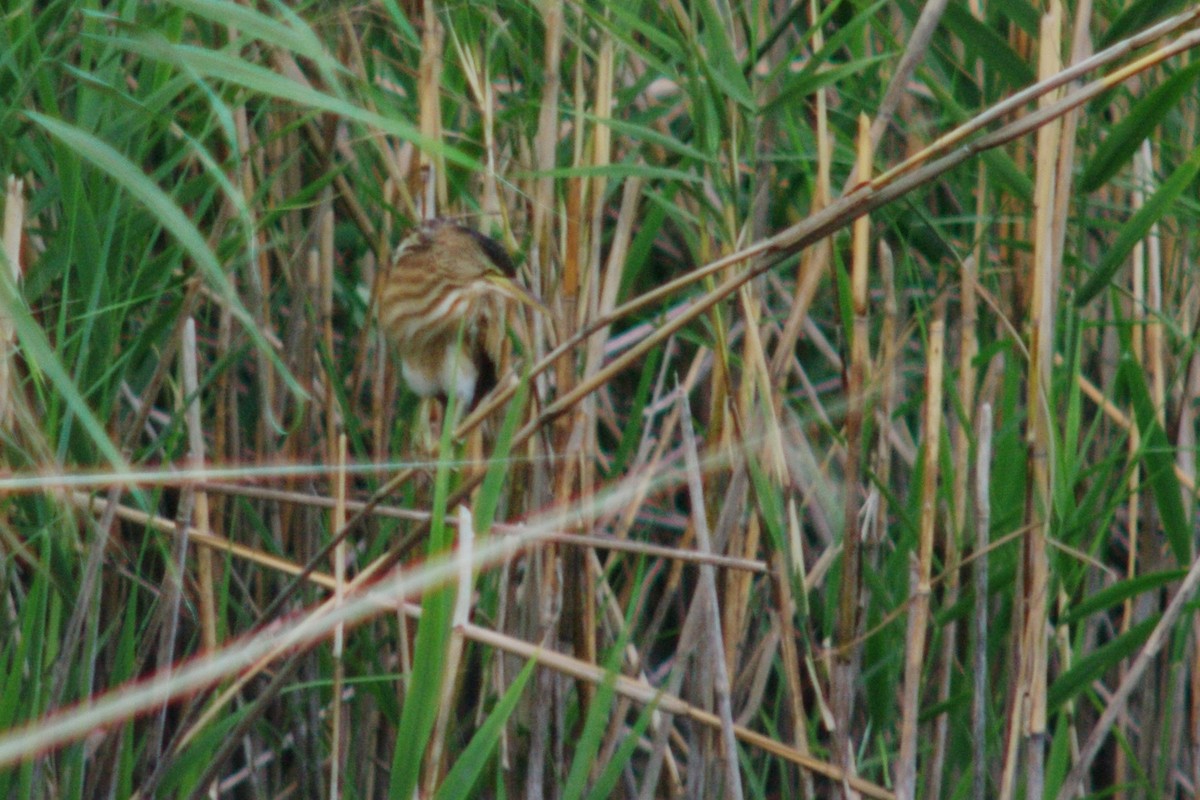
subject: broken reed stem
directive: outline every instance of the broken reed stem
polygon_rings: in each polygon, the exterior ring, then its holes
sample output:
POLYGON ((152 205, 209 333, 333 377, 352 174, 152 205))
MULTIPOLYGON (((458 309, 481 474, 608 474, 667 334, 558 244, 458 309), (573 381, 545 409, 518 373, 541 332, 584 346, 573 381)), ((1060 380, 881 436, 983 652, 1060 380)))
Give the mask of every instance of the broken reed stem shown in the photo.
POLYGON ((944 360, 945 299, 940 295, 934 306, 929 332, 923 415, 921 490, 921 511, 919 524, 915 590, 910 607, 910 618, 902 693, 902 714, 900 751, 896 768, 897 797, 903 800, 913 800, 916 790, 920 687, 925 655, 932 577, 933 548, 937 516, 938 459, 942 416, 942 384, 944 360))

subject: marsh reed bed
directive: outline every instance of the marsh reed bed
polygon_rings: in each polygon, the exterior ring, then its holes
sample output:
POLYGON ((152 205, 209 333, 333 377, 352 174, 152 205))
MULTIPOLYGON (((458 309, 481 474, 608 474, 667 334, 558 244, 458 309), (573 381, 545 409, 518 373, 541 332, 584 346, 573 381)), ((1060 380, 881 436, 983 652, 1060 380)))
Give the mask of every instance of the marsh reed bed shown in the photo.
POLYGON ((1194 796, 1200 783, 1200 683, 1195 548, 1198 275, 1196 264, 1200 9, 1163 2, 545 2, 308 4, 102 3, 10 3, 0 17, 0 173, 6 181, 0 289, 0 796, 13 797, 1031 798, 1194 796), (404 233, 433 215, 455 219, 503 243, 544 308, 528 308, 495 391, 475 409, 446 409, 413 396, 374 320, 377 279, 404 233))

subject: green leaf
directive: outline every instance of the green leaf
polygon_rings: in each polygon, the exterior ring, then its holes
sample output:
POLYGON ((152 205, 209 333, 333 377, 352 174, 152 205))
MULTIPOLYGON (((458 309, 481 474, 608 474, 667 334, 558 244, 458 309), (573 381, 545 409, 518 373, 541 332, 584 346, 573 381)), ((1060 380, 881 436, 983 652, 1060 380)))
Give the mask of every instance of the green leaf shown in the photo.
POLYGON ((0 254, 0 313, 6 314, 13 323, 19 339, 20 348, 30 369, 42 372, 57 390, 73 414, 78 418, 96 446, 100 454, 117 473, 129 472, 129 467, 117 446, 111 440, 102 421, 96 417, 66 368, 61 362, 45 332, 29 312, 12 282, 11 271, 5 258, 0 254))
MULTIPOLYGON (((413 797, 420 778, 421 765, 436 721, 446 675, 454 599, 459 587, 449 585, 429 591, 422 599, 422 611, 415 640, 411 679, 406 692, 394 750, 388 796, 392 798, 413 797)), ((444 454, 439 460, 434 480, 432 515, 427 551, 430 556, 449 553, 452 537, 445 518, 451 475, 451 459, 444 454)), ((456 402, 455 395, 450 393, 438 453, 451 454, 456 402)))
POLYGON ((270 359, 293 393, 304 398, 307 394, 284 364, 243 305, 230 281, 200 232, 176 202, 126 157, 92 134, 59 120, 34 112, 27 112, 28 117, 93 166, 107 174, 144 205, 165 229, 171 233, 188 254, 207 281, 228 304, 231 311, 239 320, 254 343, 270 359))
POLYGON ((1059 619, 1062 624, 1074 624, 1093 614, 1113 607, 1129 599, 1160 588, 1181 579, 1186 571, 1181 569, 1150 573, 1123 580, 1089 595, 1059 619))
POLYGON ((1192 558, 1191 529, 1182 501, 1182 488, 1175 471, 1174 449, 1170 444, 1159 422, 1142 369, 1126 347, 1118 366, 1118 378, 1129 391, 1141 439, 1140 455, 1146 470, 1146 481, 1150 487, 1161 522, 1178 564, 1182 566, 1190 565, 1192 558))
POLYGON ((647 125, 642 125, 612 117, 601 118, 589 113, 584 116, 594 123, 604 125, 633 141, 656 145, 666 150, 670 150, 683 157, 693 159, 699 162, 707 162, 712 160, 706 154, 675 137, 663 133, 647 125))
POLYGON ((564 167, 545 170, 534 170, 518 173, 523 177, 552 177, 556 178, 601 176, 619 180, 631 177, 639 177, 648 181, 678 181, 686 183, 701 183, 701 176, 683 170, 659 167, 638 162, 633 163, 618 163, 594 166, 564 167))
POLYGON ((892 60, 892 54, 880 54, 880 55, 832 66, 820 71, 811 71, 806 69, 794 77, 787 79, 785 86, 763 109, 764 114, 768 114, 781 108, 791 106, 827 86, 836 84, 852 76, 857 75, 876 64, 892 60))
POLYGON ((1131 655, 1146 641, 1159 619, 1158 614, 1132 627, 1127 631, 1080 659, 1054 681, 1047 691, 1047 707, 1053 710, 1090 685, 1092 681, 1124 659, 1131 655))
POLYGON ((511 451, 513 438, 526 406, 530 386, 532 382, 526 374, 518 384, 515 394, 509 402, 505 417, 489 458, 487 471, 476 498, 473 516, 473 521, 476 533, 481 535, 490 528, 501 499, 501 493, 504 482, 511 472, 511 465, 508 460, 511 451))
POLYGON ((1125 117, 1109 129, 1107 136, 1100 143, 1079 180, 1080 191, 1091 193, 1109 181, 1133 156, 1143 141, 1152 135, 1153 131, 1184 97, 1193 97, 1200 74, 1200 61, 1179 71, 1134 104, 1125 117))
POLYGON ((604 680, 598 689, 588 710, 582 731, 579 737, 563 793, 564 800, 579 800, 583 795, 587 780, 600 748, 615 694, 614 688, 618 673, 619 651, 617 657, 610 660, 604 680))
POLYGON ((1122 11, 1109 27, 1097 46, 1097 49, 1102 49, 1143 29, 1164 18, 1185 4, 1182 0, 1137 0, 1122 11))
POLYGON ((320 64, 327 69, 346 72, 345 68, 330 55, 310 28, 301 20, 288 10, 286 5, 281 4, 275 7, 290 17, 292 24, 288 24, 263 14, 251 7, 222 0, 169 0, 172 4, 194 15, 204 17, 223 26, 230 25, 242 35, 253 37, 281 49, 320 64))
POLYGON ((721 17, 712 0, 699 0, 696 4, 704 21, 702 36, 704 50, 700 63, 703 69, 723 95, 732 99, 747 110, 753 111, 756 106, 755 98, 745 77, 742 67, 735 54, 729 38, 732 34, 732 29, 721 17))
POLYGON ((621 743, 587 795, 587 800, 604 800, 613 796, 616 785, 637 747, 641 742, 644 734, 657 708, 659 697, 657 696, 645 706, 629 732, 621 738, 621 743))
POLYGON ((1083 306, 1106 287, 1119 268, 1123 265, 1131 250, 1170 209, 1172 205, 1193 182, 1200 171, 1200 146, 1184 161, 1147 201, 1121 228, 1114 242, 1106 251, 1100 263, 1084 287, 1080 289, 1075 301, 1077 305, 1083 306))
POLYGON ((229 53, 201 47, 170 43, 160 38, 114 38, 115 43, 127 50, 151 58, 173 63, 206 77, 222 80, 260 94, 285 100, 306 108, 335 114, 412 142, 425 151, 435 153, 458 165, 474 171, 482 171, 484 167, 461 151, 424 136, 411 124, 402 119, 389 117, 367 110, 350 102, 318 90, 229 53))
POLYGON ((951 3, 947 6, 942 19, 945 26, 983 61, 990 76, 999 79, 1014 90, 1036 82, 1036 75, 1032 67, 1014 51, 995 29, 974 16, 965 6, 951 3))
POLYGON ((531 658, 476 732, 469 743, 453 764, 435 795, 435 800, 458 800, 472 796, 472 792, 491 756, 525 688, 535 671, 537 661, 531 658))

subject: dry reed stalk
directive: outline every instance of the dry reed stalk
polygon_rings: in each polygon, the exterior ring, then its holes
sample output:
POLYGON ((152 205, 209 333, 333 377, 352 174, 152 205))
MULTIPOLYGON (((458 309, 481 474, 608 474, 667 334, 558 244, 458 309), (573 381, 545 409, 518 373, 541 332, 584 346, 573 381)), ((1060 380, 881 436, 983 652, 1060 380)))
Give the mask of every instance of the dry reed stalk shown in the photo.
MULTIPOLYGON (((1081 112, 1077 109, 1063 116, 1057 167, 1055 180, 1054 207, 1052 218, 1053 231, 1054 263, 1062 263, 1068 221, 1070 217, 1070 204, 1073 197, 1074 175, 1076 160, 1076 138, 1081 112)), ((1072 52, 1068 63, 1071 67, 1080 64, 1092 55, 1092 0, 1079 0, 1073 12, 1075 22, 1072 32, 1072 52)))
MULTIPOLYGON (((344 652, 345 626, 341 624, 334 629, 331 653, 334 668, 333 672, 331 706, 331 747, 329 784, 331 800, 337 800, 342 794, 346 759, 348 755, 348 739, 345 731, 343 698, 345 673, 344 652)), ((348 479, 346 469, 348 444, 346 434, 341 432, 337 438, 336 461, 336 472, 334 478, 334 508, 329 520, 332 535, 345 523, 348 479)), ((345 602, 346 573, 346 544, 343 539, 335 549, 333 559, 334 593, 335 609, 345 602)))
POLYGON ((498 174, 497 161, 495 88, 491 78, 491 59, 481 52, 479 43, 464 45, 456 29, 450 28, 449 34, 471 94, 479 111, 483 138, 483 153, 484 169, 481 176, 482 184, 479 201, 481 215, 491 228, 502 230, 505 244, 510 249, 514 249, 515 243, 509 224, 507 210, 501 202, 497 181, 498 174))
MULTIPOLYGON (((202 531, 195 527, 187 527, 186 534, 191 543, 256 564, 267 569, 291 576, 300 576, 304 568, 293 562, 247 546, 235 543, 223 537, 202 531)), ((82 510, 102 513, 101 521, 110 516, 133 524, 169 534, 179 534, 178 526, 174 521, 123 505, 112 499, 93 497, 84 492, 74 491, 68 497, 71 503, 82 510)), ((325 573, 310 571, 303 577, 307 582, 331 590, 336 586, 334 579, 325 573)))
MULTIPOLYGON (((793 579, 801 589, 804 585, 802 564, 798 567, 790 566, 784 552, 776 553, 775 564, 775 582, 778 598, 777 605, 779 617, 776 621, 781 630, 781 655, 785 680, 787 709, 792 730, 792 746, 800 753, 806 756, 811 755, 808 739, 808 713, 805 707, 802 679, 801 657, 792 628, 800 610, 797 606, 792 589, 793 579)), ((802 552, 798 548, 800 538, 799 519, 794 502, 789 498, 789 540, 792 544, 794 552, 802 552)), ((814 788, 811 776, 804 770, 796 769, 801 798, 814 798, 814 788)))
POLYGON ((974 523, 976 560, 974 566, 974 610, 972 630, 973 669, 971 722, 973 763, 972 788, 972 800, 984 800, 988 797, 987 714, 990 692, 987 644, 988 639, 989 593, 988 559, 991 516, 990 502, 993 422, 991 405, 985 401, 979 409, 975 474, 975 516, 974 523))
MULTIPOLYGON (((842 568, 837 617, 837 641, 838 649, 831 678, 833 712, 836 726, 834 733, 834 758, 849 774, 853 768, 853 748, 851 737, 853 729, 854 695, 858 682, 858 648, 850 645, 857 640, 860 625, 859 608, 861 601, 861 528, 862 480, 860 458, 863 446, 862 437, 863 421, 867 406, 866 396, 869 362, 868 272, 870 261, 870 219, 864 214, 854 222, 852 262, 850 283, 853 320, 846 391, 847 403, 845 428, 846 450, 843 504, 842 568)), ((865 114, 859 116, 856 169, 866 180, 872 171, 873 151, 870 139, 870 122, 865 114)))
POLYGON ((904 346, 901 336, 900 305, 897 298, 894 257, 891 248, 881 239, 878 244, 878 252, 880 279, 883 296, 883 310, 879 338, 878 375, 879 397, 875 413, 881 432, 876 443, 873 468, 874 477, 870 490, 875 506, 875 518, 866 528, 871 533, 864 536, 865 565, 873 574, 878 572, 885 533, 888 529, 888 498, 878 487, 892 487, 893 442, 891 434, 894 416, 903 379, 902 372, 904 362, 900 356, 904 346))
MULTIPOLYGON (((230 654, 237 651, 233 665, 238 678, 185 734, 180 746, 184 746, 211 721, 211 717, 268 665, 277 661, 282 654, 332 637, 340 619, 324 619, 335 606, 331 599, 315 607, 291 626, 270 628, 257 635, 264 640, 253 649, 262 656, 239 652, 247 642, 226 646, 230 654)), ((523 658, 535 658, 541 664, 569 676, 582 677, 597 684, 605 679, 605 669, 468 622, 462 629, 466 638, 523 658)), ((661 712, 684 716, 715 731, 721 728, 720 718, 681 701, 677 696, 663 693, 656 687, 619 675, 615 687, 619 694, 642 703, 657 703, 661 712)), ((844 779, 841 771, 831 764, 804 755, 763 735, 735 725, 734 732, 739 740, 836 781, 844 779)), ((215 658, 190 664, 180 671, 181 681, 170 696, 175 697, 196 691, 201 681, 208 685, 231 676, 220 665, 228 654, 218 653, 215 658)), ((358 596, 365 583, 357 577, 346 585, 346 605, 355 604, 355 614, 343 621, 352 626, 397 606, 394 600, 386 600, 376 592, 367 597, 358 596)), ((69 721, 64 721, 53 735, 67 741, 105 724, 97 717, 77 728, 69 721)), ((851 776, 845 778, 855 790, 867 796, 890 800, 891 793, 868 781, 851 776)), ((491 564, 501 562, 504 549, 513 547, 496 541, 485 563, 491 564)), ((419 617, 420 609, 415 604, 403 603, 402 612, 405 616, 419 617)), ((134 690, 157 697, 165 688, 155 684, 134 690)), ((423 586, 410 581, 404 585, 412 593, 419 593, 423 586)), ((333 589, 337 582, 329 576, 322 576, 321 584, 333 589)), ((462 569, 463 563, 447 563, 446 570, 462 569)), ((10 752, 26 752, 27 746, 15 744, 10 752)), ((140 512, 128 510, 121 515, 134 519, 140 512)), ((0 763, 4 763, 8 749, 0 748, 0 763)), ((81 495, 77 501, 86 504, 90 499, 81 495)), ((115 506, 111 505, 105 510, 115 514, 115 506)), ((279 669, 287 673, 287 661, 279 669)), ((104 698, 96 698, 98 704, 104 705, 104 698)), ((122 703, 133 702, 127 697, 122 703)))
MULTIPOLYGON (((959 349, 958 362, 957 400, 965 415, 951 430, 952 461, 954 468, 950 517, 943 529, 944 545, 945 594, 942 601, 946 607, 952 607, 958 602, 961 577, 961 542, 967 528, 969 465, 976 378, 975 359, 978 353, 977 331, 978 313, 978 264, 974 254, 966 257, 961 264, 960 291, 960 317, 957 325, 959 349)), ((958 646, 958 621, 950 618, 943 627, 936 702, 944 705, 949 699, 958 646)), ((935 719, 934 752, 929 769, 929 797, 939 797, 946 758, 949 714, 941 714, 935 719)))
MULTIPOLYGON (((743 795, 731 703, 728 664, 724 656, 725 650, 715 571, 710 565, 701 565, 700 602, 704 604, 707 636, 700 650, 703 660, 710 660, 713 668, 712 690, 721 724, 723 762, 725 766, 725 779, 722 795, 733 800, 741 800, 743 795)), ((681 423, 696 544, 700 552, 713 553, 713 546, 709 534, 707 515, 708 505, 705 500, 703 483, 690 409, 686 394, 680 393, 681 423)))
MULTIPOLYGON (((576 164, 592 168, 598 173, 586 179, 572 178, 568 190, 578 186, 577 220, 569 208, 566 221, 568 236, 563 274, 561 315, 568 331, 577 330, 606 305, 601 295, 605 284, 601 271, 601 246, 604 236, 603 214, 606 206, 607 182, 602 171, 612 163, 611 128, 605 122, 612 114, 614 87, 614 46, 611 36, 604 34, 599 45, 595 67, 592 112, 596 123, 588 127, 585 113, 576 114, 577 147, 576 164), (591 130, 591 147, 583 151, 583 131, 591 130), (576 231, 574 244, 570 233, 576 231)), ((591 397, 577 407, 570 439, 573 446, 563 452, 577 453, 577 460, 561 473, 563 477, 555 495, 561 505, 576 497, 586 516, 580 521, 585 530, 595 525, 590 513, 596 481, 594 454, 599 453, 596 399, 591 397)), ((564 550, 564 567, 579 580, 569 583, 571 604, 563 610, 575 617, 566 621, 572 629, 576 655, 587 661, 596 662, 599 636, 596 602, 596 578, 588 552, 577 547, 564 550)), ((593 338, 581 360, 584 376, 599 368, 601 341, 593 338)), ((571 360, 560 361, 559 387, 568 388, 575 383, 571 360)), ((588 708, 593 697, 591 684, 579 683, 581 708, 588 708)), ((621 212, 632 213, 633 201, 626 193, 621 212)), ((580 87, 576 94, 582 112, 586 92, 580 87)), ((581 60, 578 69, 580 83, 583 76, 581 60)), ((622 263, 610 258, 609 265, 622 263)), ((624 222, 631 229, 632 219, 624 222)))
MULTIPOLYGON (((539 9, 545 32, 543 56, 543 84, 537 125, 533 145, 533 165, 544 174, 535 179, 530 193, 532 209, 529 258, 534 286, 540 288, 544 297, 554 297, 560 283, 572 279, 554 275, 553 260, 557 247, 552 225, 555 206, 555 188, 553 179, 547 173, 557 165, 556 149, 559 138, 558 116, 565 17, 563 0, 550 0, 539 9)), ((523 610, 528 619, 519 625, 531 641, 545 641, 558 624, 557 609, 561 608, 564 590, 558 575, 561 563, 557 548, 548 547, 534 555, 526 580, 534 589, 523 610)), ((523 790, 530 797, 540 797, 543 792, 552 722, 558 714, 560 693, 555 690, 555 677, 543 669, 536 677, 536 695, 544 700, 532 706, 532 732, 528 739, 529 766, 523 790)), ((547 486, 548 476, 536 476, 529 501, 536 506, 549 499, 541 495, 557 487, 547 486)), ((513 439, 514 453, 525 441, 533 441, 533 430, 529 436, 513 439)), ((574 378, 567 364, 559 366, 559 377, 574 378)), ((574 321, 562 318, 564 326, 574 321)), ((460 502, 456 497, 449 504, 460 502)))
MULTIPOLYGON (((213 451, 215 460, 235 461, 240 453, 240 425, 238 425, 237 388, 230 370, 220 370, 215 379, 214 395, 216 399, 213 422, 213 451)), ((254 181, 253 170, 245 148, 248 138, 248 129, 244 104, 237 104, 231 110, 235 134, 241 156, 236 173, 230 181, 238 186, 245 197, 253 197, 254 181)), ((229 354, 233 345, 233 311, 225 304, 220 307, 214 359, 222 362, 229 354)), ((219 523, 226 519, 226 509, 222 497, 213 500, 210 516, 219 523)), ((251 263, 247 273, 256 273, 257 263, 251 263)), ((248 233, 249 242, 253 242, 258 233, 248 233)), ((229 31, 231 37, 236 32, 229 31)))
MULTIPOLYGON (((971 730, 972 734, 972 800, 985 800, 988 786, 987 751, 987 712, 990 693, 987 677, 988 583, 988 550, 990 534, 990 475, 992 440, 992 407, 985 399, 976 418, 977 438, 973 524, 976 560, 973 567, 974 613, 971 630, 973 665, 971 730)), ((979 271, 986 260, 984 237, 987 230, 989 187, 986 162, 977 164, 977 174, 972 252, 964 262, 961 289, 960 396, 966 414, 973 410, 977 375, 973 359, 978 351, 978 305, 979 271), (965 357, 971 351, 971 360, 965 357)), ((966 486, 959 487, 956 469, 955 501, 958 512, 956 523, 965 527, 967 523, 966 486)), ((977 85, 985 85, 986 67, 981 57, 973 65, 977 85)), ((970 0, 970 11, 978 21, 986 18, 982 0, 970 0)), ((956 449, 955 463, 961 466, 956 449)))
MULTIPOLYGON (((877 371, 879 390, 879 400, 875 410, 875 416, 883 433, 878 438, 873 467, 877 485, 891 486, 891 462, 893 458, 892 419, 897 403, 897 393, 902 383, 900 351, 900 306, 896 291, 894 254, 882 238, 878 243, 879 272, 883 298, 877 371)), ((879 540, 887 525, 887 499, 880 497, 875 525, 876 536, 867 542, 871 569, 877 568, 879 540)))
MULTIPOLYGON (((164 566, 162 602, 159 611, 159 632, 155 661, 157 672, 168 677, 174 668, 176 642, 187 567, 189 533, 197 493, 193 486, 185 484, 180 490, 175 522, 176 531, 170 559, 164 566)), ((180 353, 181 391, 178 401, 182 408, 189 435, 189 460, 203 460, 203 435, 200 425, 199 398, 197 394, 198 378, 195 325, 193 318, 188 318, 183 326, 180 353)), ((154 764, 161 761, 166 740, 168 704, 164 703, 157 711, 152 736, 148 743, 148 764, 154 764)), ((207 590, 212 590, 211 582, 207 590)))
MULTIPOLYGON (((760 311, 766 305, 759 293, 757 283, 746 284, 738 296, 743 318, 743 366, 736 422, 740 423, 743 444, 740 457, 754 459, 765 466, 770 481, 786 495, 790 494, 786 459, 783 450, 784 435, 781 429, 776 407, 784 394, 775 389, 761 335, 762 325, 760 311), (762 442, 756 449, 749 443, 755 441, 762 442)), ((746 640, 752 616, 749 612, 754 575, 743 572, 728 572, 725 576, 724 607, 725 658, 727 662, 740 670, 742 647, 746 640)), ((760 548, 761 517, 752 514, 742 533, 739 525, 733 524, 734 534, 725 541, 718 537, 717 542, 726 552, 744 558, 753 558, 760 548)), ((746 503, 746 493, 740 493, 735 502, 740 505, 746 503)), ((739 462, 738 469, 744 471, 745 465, 739 462)), ((730 482, 731 493, 735 482, 730 482)))
MULTIPOLYGON (((949 0, 930 0, 923 5, 917 21, 906 42, 905 50, 897 64, 871 126, 870 137, 872 148, 877 148, 884 133, 891 124, 896 109, 900 107, 901 101, 910 94, 910 79, 929 49, 931 41, 938 27, 949 0)), ((855 179, 855 175, 862 176, 862 172, 852 173, 850 181, 855 179)))
MULTIPOLYGON (((417 85, 418 103, 418 129, 427 142, 443 142, 441 83, 445 37, 445 30, 432 2, 423 3, 420 59, 417 85)), ((413 164, 413 170, 409 176, 409 191, 421 199, 419 203, 420 215, 424 220, 434 217, 449 204, 444 160, 440 153, 421 148, 413 164)))
MULTIPOLYGON (((1163 263, 1160 226, 1157 222, 1152 227, 1144 243, 1146 261, 1144 322, 1143 326, 1146 362, 1145 366, 1151 398, 1159 424, 1165 427, 1167 394, 1166 385, 1166 345, 1163 329, 1164 310, 1163 301, 1163 263)), ((1150 140, 1146 138, 1135 157, 1135 167, 1140 164, 1147 178, 1143 185, 1148 185, 1154 169, 1150 140)))
MULTIPOLYGON (((22 275, 21 262, 21 246, 24 224, 24 204, 23 181, 11 175, 7 177, 4 210, 3 226, 0 230, 0 245, 3 249, 5 264, 0 266, 8 271, 14 288, 19 284, 22 275)), ((13 356, 16 351, 16 332, 10 313, 0 308, 0 428, 12 430, 14 417, 14 406, 17 396, 16 381, 12 370, 13 356)))
MULTIPOLYGON (((648 775, 652 769, 656 777, 661 766, 666 765, 672 796, 679 794, 682 790, 679 765, 671 749, 665 746, 666 737, 674 732, 665 721, 663 716, 656 708, 652 713, 649 728, 656 741, 661 735, 664 745, 653 750, 651 758, 652 766, 648 766, 644 774, 649 784, 657 783, 657 778, 651 779, 648 775)), ((609 625, 619 636, 624 634, 625 614, 617 594, 606 580, 599 585, 609 625)), ((625 660, 638 679, 648 684, 651 682, 644 668, 645 660, 636 646, 630 641, 625 648, 625 660)), ((620 741, 620 734, 615 734, 598 763, 608 763, 620 741)), ((615 732, 624 727, 625 708, 612 715, 612 726, 615 732)), ((591 567, 596 574, 602 574, 602 567, 594 551, 588 550, 591 567)), ((643 584, 643 590, 648 588, 648 584, 643 584)))
MULTIPOLYGON (((1022 541, 1023 617, 1016 628, 1017 683, 1011 724, 1021 732, 1010 737, 1010 745, 1019 740, 1024 743, 1025 792, 1032 797, 1041 797, 1044 780, 1044 757, 1048 655, 1046 628, 1049 572, 1047 548, 1052 498, 1050 398, 1053 356, 1055 279, 1062 267, 1054 261, 1053 214, 1061 125, 1057 120, 1041 127, 1037 132, 1033 264, 1028 289, 1026 318, 1029 338, 1029 360, 1026 402, 1028 416, 1026 439, 1028 469, 1025 510, 1027 532, 1022 541)), ((1044 78, 1060 72, 1062 6, 1055 0, 1042 18, 1040 33, 1039 75, 1044 78)), ((1017 749, 1009 748, 1000 796, 1007 799, 1015 789, 1017 749)), ((1048 107, 1058 99, 1050 93, 1038 101, 1041 108, 1048 107)))
POLYGON ((912 800, 916 795, 920 687, 924 664, 932 584, 933 549, 937 516, 937 487, 939 476, 939 450, 942 416, 942 385, 944 365, 945 299, 943 295, 935 302, 929 332, 926 363, 922 435, 923 453, 921 477, 921 508, 915 569, 915 588, 909 609, 910 615, 901 701, 900 749, 896 764, 895 779, 899 800, 912 800))
MULTIPOLYGON (((206 461, 204 430, 201 419, 194 320, 189 317, 184 332, 183 364, 183 386, 185 396, 190 398, 185 409, 184 416, 189 446, 187 461, 188 469, 202 470, 206 461)), ((196 552, 197 577, 202 641, 204 650, 214 650, 219 644, 217 629, 215 574, 211 548, 198 548, 196 552)), ((212 532, 208 492, 200 488, 194 488, 194 517, 196 530, 206 533, 212 532)), ((180 533, 186 535, 186 527, 180 533)))

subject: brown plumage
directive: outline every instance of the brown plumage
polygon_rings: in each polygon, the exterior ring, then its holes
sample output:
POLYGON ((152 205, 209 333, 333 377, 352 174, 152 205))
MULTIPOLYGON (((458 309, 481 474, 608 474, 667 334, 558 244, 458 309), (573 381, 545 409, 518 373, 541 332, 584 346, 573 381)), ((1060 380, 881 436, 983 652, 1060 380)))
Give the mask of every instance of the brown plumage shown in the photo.
POLYGON ((515 267, 500 242, 464 226, 437 218, 425 223, 401 243, 380 286, 378 313, 379 323, 397 350, 405 383, 418 395, 446 400, 454 394, 460 411, 472 408, 494 387, 507 336, 509 319, 516 314, 518 304, 541 305, 515 282, 515 267))

